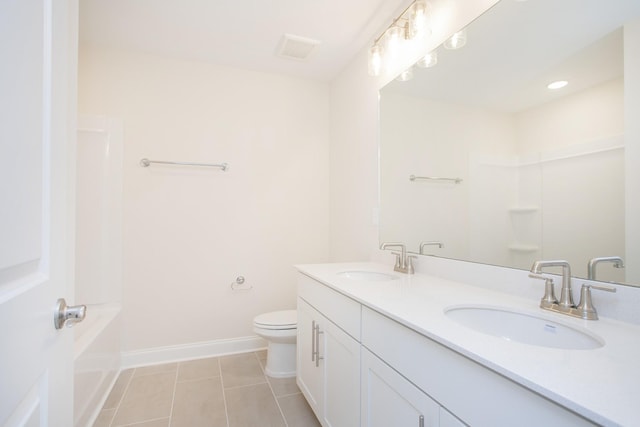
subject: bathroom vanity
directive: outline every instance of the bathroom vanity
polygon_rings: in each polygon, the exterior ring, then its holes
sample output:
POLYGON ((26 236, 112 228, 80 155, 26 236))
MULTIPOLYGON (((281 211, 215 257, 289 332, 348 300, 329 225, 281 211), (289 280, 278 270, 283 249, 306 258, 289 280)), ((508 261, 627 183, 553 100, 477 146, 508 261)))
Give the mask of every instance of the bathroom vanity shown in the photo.
POLYGON ((640 327, 607 318, 592 322, 541 311, 536 301, 423 274, 408 275, 393 272, 391 268, 375 263, 298 265, 298 385, 323 426, 480 426, 580 426, 587 425, 630 426, 639 424, 640 370, 636 366, 640 356, 640 327), (491 332, 491 327, 501 328, 500 323, 513 326, 515 339, 509 340, 491 332), (481 316, 470 324, 453 316, 466 311, 481 316), (485 312, 507 320, 495 323, 485 318, 485 312), (534 330, 538 321, 542 321, 541 332, 534 330), (530 328, 534 328, 519 335, 519 328, 530 328), (489 332, 476 329, 489 327, 489 332))

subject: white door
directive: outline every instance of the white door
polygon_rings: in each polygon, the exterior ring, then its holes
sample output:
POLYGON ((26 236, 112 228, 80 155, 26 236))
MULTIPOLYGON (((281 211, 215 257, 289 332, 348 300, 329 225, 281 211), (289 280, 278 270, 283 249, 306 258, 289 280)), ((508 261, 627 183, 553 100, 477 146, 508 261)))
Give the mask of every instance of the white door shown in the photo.
POLYGON ((324 317, 320 328, 323 338, 320 342, 319 354, 324 371, 323 417, 324 425, 335 427, 360 426, 360 343, 358 342, 337 326, 324 317))
POLYGON ((323 375, 320 362, 316 362, 316 343, 320 343, 320 339, 316 340, 315 330, 316 322, 320 319, 321 315, 301 298, 298 297, 297 311, 297 383, 308 402, 318 418, 322 417, 323 375))
POLYGON ((0 0, 0 426, 71 426, 73 417, 72 362, 73 338, 71 329, 54 329, 54 307, 58 298, 73 302, 73 228, 74 194, 73 179, 76 95, 75 85, 77 30, 77 0, 0 0))

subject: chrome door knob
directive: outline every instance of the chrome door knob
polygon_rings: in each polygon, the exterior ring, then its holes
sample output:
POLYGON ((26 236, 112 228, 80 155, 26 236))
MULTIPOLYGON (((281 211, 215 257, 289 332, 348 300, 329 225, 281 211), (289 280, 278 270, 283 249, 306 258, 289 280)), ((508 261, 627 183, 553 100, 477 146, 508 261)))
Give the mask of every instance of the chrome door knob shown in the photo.
POLYGON ((54 313, 54 324, 56 329, 60 329, 64 326, 71 327, 76 323, 81 322, 86 317, 86 305, 67 306, 65 299, 62 298, 57 301, 54 313))

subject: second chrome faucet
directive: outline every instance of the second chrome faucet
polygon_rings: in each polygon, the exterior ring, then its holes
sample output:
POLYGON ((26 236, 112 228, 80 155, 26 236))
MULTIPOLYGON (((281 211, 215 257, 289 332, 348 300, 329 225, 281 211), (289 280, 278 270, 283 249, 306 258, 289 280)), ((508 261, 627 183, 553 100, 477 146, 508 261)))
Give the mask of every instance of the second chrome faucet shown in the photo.
POLYGON ((401 253, 393 252, 396 256, 396 262, 394 267, 394 271, 409 274, 414 274, 414 269, 412 260, 416 256, 407 255, 406 248, 405 244, 398 242, 385 242, 381 244, 380 249, 384 250, 385 249, 394 247, 396 248, 400 248, 401 253))
POLYGON ((539 306, 544 309, 588 320, 598 320, 597 313, 592 303, 591 292, 591 288, 611 292, 616 292, 616 288, 611 286, 587 284, 582 285, 580 301, 577 306, 574 304, 571 284, 571 271, 569 263, 564 260, 552 260, 548 261, 537 261, 532 265, 529 276, 533 278, 545 280, 545 293, 539 306), (553 285, 553 280, 542 275, 542 269, 548 267, 562 267, 562 283, 560 299, 556 301, 553 285))

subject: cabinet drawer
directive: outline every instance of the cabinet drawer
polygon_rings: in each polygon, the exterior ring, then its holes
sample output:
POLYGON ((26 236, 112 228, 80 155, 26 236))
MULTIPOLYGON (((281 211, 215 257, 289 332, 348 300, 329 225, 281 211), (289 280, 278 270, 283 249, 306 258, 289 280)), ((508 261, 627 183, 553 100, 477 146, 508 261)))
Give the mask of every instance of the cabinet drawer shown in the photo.
POLYGON ((303 299, 309 304, 359 342, 361 331, 361 305, 357 302, 303 274, 298 274, 298 296, 303 299))
POLYGON ((526 426, 537 427, 543 424, 569 426, 593 426, 591 422, 506 378, 396 322, 363 306, 362 313, 362 344, 430 396, 442 406, 470 426, 526 426))

